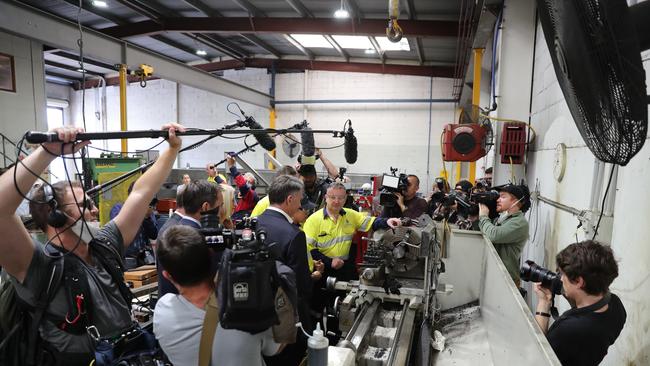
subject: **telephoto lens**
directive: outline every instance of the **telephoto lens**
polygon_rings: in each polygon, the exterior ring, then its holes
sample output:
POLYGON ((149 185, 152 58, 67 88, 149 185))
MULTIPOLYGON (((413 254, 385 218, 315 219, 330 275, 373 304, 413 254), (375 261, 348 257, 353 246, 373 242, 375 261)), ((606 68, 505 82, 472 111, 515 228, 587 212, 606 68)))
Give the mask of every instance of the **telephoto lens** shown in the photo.
POLYGON ((552 291, 553 294, 560 295, 562 291, 562 284, 560 275, 536 264, 534 261, 528 260, 527 259, 520 269, 520 276, 523 281, 532 282, 540 282, 542 286, 552 291))

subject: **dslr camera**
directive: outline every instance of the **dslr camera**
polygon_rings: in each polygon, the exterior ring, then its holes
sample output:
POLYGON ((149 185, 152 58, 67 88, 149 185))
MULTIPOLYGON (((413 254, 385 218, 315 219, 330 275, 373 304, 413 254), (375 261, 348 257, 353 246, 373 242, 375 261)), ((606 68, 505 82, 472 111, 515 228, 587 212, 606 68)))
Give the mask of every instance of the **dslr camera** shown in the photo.
POLYGON ((562 292, 562 284, 560 275, 536 264, 533 260, 526 260, 520 269, 520 276, 523 281, 530 282, 540 282, 542 286, 550 290, 555 295, 560 295, 562 292))
POLYGON ((398 169, 390 167, 391 174, 384 174, 382 178, 382 185, 380 193, 380 205, 386 207, 394 207, 397 202, 397 197, 394 193, 403 193, 408 187, 408 175, 401 173, 403 174, 396 175, 398 169))

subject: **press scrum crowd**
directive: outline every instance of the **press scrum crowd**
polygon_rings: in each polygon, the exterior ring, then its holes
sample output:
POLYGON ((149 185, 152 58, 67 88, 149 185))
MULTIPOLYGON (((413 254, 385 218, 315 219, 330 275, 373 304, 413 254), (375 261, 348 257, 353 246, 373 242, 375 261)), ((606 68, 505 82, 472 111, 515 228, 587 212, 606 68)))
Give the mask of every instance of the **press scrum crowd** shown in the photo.
MULTIPOLYGON (((160 226, 153 211, 155 196, 168 178, 182 143, 175 131, 185 131, 182 125, 168 124, 161 128, 169 131, 168 146, 155 163, 130 186, 127 200, 111 211, 110 221, 100 228, 97 224, 98 209, 79 182, 67 180, 33 185, 56 157, 76 153, 90 142, 71 143, 80 130, 66 127, 55 130, 63 143, 45 143, 0 176, 0 215, 2 283, 0 287, 0 365, 300 365, 307 352, 307 337, 326 316, 333 299, 322 289, 328 275, 343 280, 357 279, 355 233, 396 227, 425 215, 467 230, 480 230, 493 244, 516 286, 523 280, 534 280, 538 299, 535 318, 563 365, 597 365, 623 328, 627 316, 619 298, 608 289, 619 273, 612 249, 591 240, 569 245, 556 256, 557 274, 534 265, 520 273, 521 252, 528 239, 529 227, 524 213, 530 208, 530 193, 523 183, 491 187, 491 169, 475 186, 463 179, 452 189, 443 178, 436 179, 430 197, 419 197, 420 181, 416 175, 403 176, 376 217, 356 207, 337 169, 321 151, 318 155, 329 176, 320 179, 313 163, 279 168, 264 198, 257 197, 254 175, 238 171, 233 155, 227 158, 226 172, 234 186, 210 164, 206 168, 206 179, 193 181, 186 175, 178 186, 175 212, 160 226), (132 309, 139 305, 124 282, 125 264, 132 266, 155 262, 158 277, 158 300, 153 311, 153 331, 143 328, 132 318, 132 309), (26 199, 34 223, 46 236, 44 243, 32 238, 15 211, 26 199), (223 239, 228 232, 243 250, 225 247, 223 242, 210 244, 213 237, 206 234, 206 218, 212 218, 223 239), (549 324, 555 295, 563 295, 573 307, 549 324), (258 274, 246 291, 232 291, 231 280, 247 271, 258 274), (236 304, 242 298, 248 307, 236 304)), ((329 327, 336 337, 336 325, 320 324, 319 328, 329 327)))

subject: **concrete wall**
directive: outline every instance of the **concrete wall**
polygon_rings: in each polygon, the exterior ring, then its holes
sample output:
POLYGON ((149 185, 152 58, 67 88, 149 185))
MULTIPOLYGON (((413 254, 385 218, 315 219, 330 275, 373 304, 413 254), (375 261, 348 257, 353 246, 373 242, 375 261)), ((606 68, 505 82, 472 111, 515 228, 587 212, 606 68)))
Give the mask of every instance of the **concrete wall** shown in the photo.
MULTIPOLYGON (((42 45, 37 42, 0 32, 0 53, 8 54, 14 57, 16 93, 0 91, 0 132, 15 142, 28 130, 42 130, 46 128, 45 82, 44 75, 42 45)), ((10 150, 10 144, 5 147, 10 150)))
MULTIPOLYGON (((603 361, 602 365, 650 365, 650 317, 648 313, 650 305, 650 270, 647 264, 650 260, 650 247, 647 242, 650 235, 650 229, 644 209, 650 202, 650 195, 644 183, 650 179, 650 169, 647 162, 650 157, 650 147, 647 143, 640 152, 626 167, 620 167, 615 179, 615 188, 609 195, 615 194, 615 203, 613 209, 613 231, 603 227, 602 237, 606 239, 611 234, 611 246, 619 263, 619 275, 610 288, 621 298, 626 308, 628 316, 626 324, 620 336, 603 361)), ((531 122, 539 134, 529 155, 527 179, 531 186, 531 192, 535 186, 543 196, 581 210, 588 210, 592 204, 591 193, 599 190, 598 207, 605 188, 592 182, 596 160, 584 143, 574 123, 558 84, 541 28, 538 25, 532 91, 533 89, 531 122), (555 146, 563 142, 567 147, 567 162, 565 175, 561 183, 554 180, 553 171, 555 146)), ((533 206, 528 216, 531 224, 530 241, 521 259, 531 258, 554 269, 556 253, 576 240, 586 239, 584 231, 576 228, 578 220, 570 214, 541 203, 533 206)), ((642 54, 646 75, 650 70, 649 51, 642 54)), ((603 185, 607 183, 611 166, 606 165, 603 185)), ((568 305, 563 299, 559 305, 561 311, 568 309, 568 305)))
MULTIPOLYGON (((338 166, 346 166, 351 173, 375 173, 388 172, 390 166, 399 167, 402 171, 418 174, 422 180, 422 190, 427 191, 427 152, 430 160, 428 165, 432 179, 439 175, 441 167, 439 137, 443 125, 452 121, 454 116, 453 104, 412 104, 352 104, 301 105, 277 105, 276 128, 286 128, 307 118, 313 129, 342 129, 346 120, 351 119, 359 144, 359 157, 356 165, 348 166, 344 159, 343 148, 322 151, 338 166), (429 149, 429 120, 431 114, 431 145, 429 149)), ((450 98, 451 79, 353 73, 309 72, 290 74, 278 74, 276 80, 276 100, 323 99, 413 99, 450 98)), ((235 105, 229 108, 238 115, 233 115, 226 110, 226 105, 234 100, 164 80, 153 80, 143 89, 136 83, 129 85, 127 92, 128 130, 158 128, 161 124, 171 121, 179 121, 188 126, 207 129, 219 128, 241 117, 235 105)), ((223 158, 223 152, 241 150, 244 146, 241 140, 231 140, 216 138, 197 149, 180 155, 178 161, 178 167, 200 167, 209 162, 217 162, 223 158)), ((268 93, 272 77, 264 70, 251 69, 243 71, 227 71, 224 77, 268 93)), ((119 91, 117 87, 107 87, 108 130, 119 130, 119 91)), ((94 97, 98 90, 86 90, 86 123, 88 130, 97 131, 102 126, 95 117, 94 97)), ((240 107, 265 127, 269 127, 269 110, 239 102, 240 107)), ((72 119, 81 126, 81 91, 72 92, 72 119)), ((316 135, 316 146, 329 147, 341 144, 343 139, 334 139, 329 135, 316 135)), ((263 167, 263 152, 261 148, 244 156, 255 167, 263 167)), ((155 140, 129 140, 129 150, 144 149, 154 145, 155 140)), ((277 154, 280 162, 294 163, 278 148, 277 154)), ((119 139, 108 142, 108 149, 120 150, 119 139)), ((199 137, 185 138, 187 144, 198 141, 199 137)), ((246 142, 255 143, 254 138, 250 137, 246 142)), ((325 171, 318 163, 316 168, 325 171)), ((276 144, 282 145, 279 137, 276 144)))

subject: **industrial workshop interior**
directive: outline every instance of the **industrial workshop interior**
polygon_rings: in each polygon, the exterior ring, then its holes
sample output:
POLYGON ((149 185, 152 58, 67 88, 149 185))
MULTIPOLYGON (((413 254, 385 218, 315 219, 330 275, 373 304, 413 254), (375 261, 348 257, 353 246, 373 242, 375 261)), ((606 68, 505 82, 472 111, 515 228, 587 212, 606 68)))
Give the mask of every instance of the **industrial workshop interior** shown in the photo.
POLYGON ((648 121, 650 54, 650 0, 0 0, 0 366, 211 366, 275 366, 650 365, 650 226, 644 209, 650 207, 648 121))

